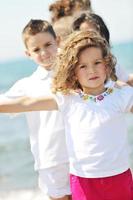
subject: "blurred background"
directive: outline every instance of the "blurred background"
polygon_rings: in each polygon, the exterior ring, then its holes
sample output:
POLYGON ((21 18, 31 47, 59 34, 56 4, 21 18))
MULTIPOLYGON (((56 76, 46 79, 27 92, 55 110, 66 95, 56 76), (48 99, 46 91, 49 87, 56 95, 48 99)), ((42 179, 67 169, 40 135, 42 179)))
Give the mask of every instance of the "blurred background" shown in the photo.
MULTIPOLYGON (((32 156, 30 150, 27 124, 24 115, 12 118, 7 115, 2 115, 1 113, 0 118, 0 193, 0 200, 13 200, 17 199, 30 200, 32 199, 39 200, 43 197, 37 189, 37 175, 34 170, 34 165, 32 156)), ((21 38, 21 33, 23 28, 30 19, 43 19, 50 20, 50 14, 48 10, 49 5, 55 1, 51 0, 11 0, 13 1, 5 0, 0 2, 0 24, 1 28, 0 35, 0 45, 1 49, 0 54, 0 92, 3 92, 10 88, 18 79, 29 75, 36 69, 36 65, 24 56, 24 47, 21 38)), ((112 50, 120 63, 126 71, 133 73, 133 20, 133 13, 131 9, 133 8, 133 0, 114 0, 116 1, 108 0, 92 0, 92 10, 103 18, 110 31, 112 50)), ((128 133, 131 166, 133 170, 133 117, 129 114, 127 117, 128 133)))

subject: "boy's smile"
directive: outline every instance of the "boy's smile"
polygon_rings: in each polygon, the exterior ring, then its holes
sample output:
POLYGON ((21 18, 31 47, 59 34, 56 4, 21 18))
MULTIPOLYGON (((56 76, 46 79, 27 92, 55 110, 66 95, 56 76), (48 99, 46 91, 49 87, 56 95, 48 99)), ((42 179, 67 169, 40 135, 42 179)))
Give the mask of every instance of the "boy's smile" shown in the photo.
POLYGON ((43 67, 48 70, 50 70, 55 59, 55 58, 57 51, 57 45, 56 40, 51 34, 47 32, 42 32, 44 33, 38 33, 32 36, 28 39, 27 44, 28 47, 27 52, 28 56, 32 58, 37 64, 43 67))
POLYGON ((82 51, 81 52, 79 56, 79 61, 78 63, 75 71, 76 77, 82 87, 83 91, 86 93, 93 95, 97 95, 101 93, 105 90, 104 85, 104 83, 106 79, 107 71, 103 61, 103 58, 101 49, 96 47, 89 47, 82 51))

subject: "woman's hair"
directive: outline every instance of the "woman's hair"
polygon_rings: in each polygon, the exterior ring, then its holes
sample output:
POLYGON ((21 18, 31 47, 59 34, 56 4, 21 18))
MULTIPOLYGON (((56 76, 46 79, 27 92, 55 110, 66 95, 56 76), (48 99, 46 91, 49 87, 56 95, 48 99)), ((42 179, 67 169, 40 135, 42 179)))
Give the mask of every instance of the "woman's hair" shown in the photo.
POLYGON ((58 0, 56 1, 49 6, 49 11, 51 12, 52 16, 51 21, 52 19, 52 23, 56 22, 59 19, 66 16, 71 16, 75 13, 73 12, 84 10, 91 10, 91 4, 90 0, 58 0))
POLYGON ((63 93, 69 93, 73 90, 82 89, 82 88, 77 80, 75 76, 75 69, 79 61, 79 57, 81 52, 87 48, 96 47, 96 48, 100 48, 102 52, 103 60, 105 64, 108 69, 109 73, 106 79, 110 78, 113 80, 117 80, 117 78, 115 74, 115 67, 116 61, 115 57, 111 54, 109 46, 105 39, 102 38, 97 32, 91 31, 79 31, 77 32, 73 32, 69 37, 64 45, 63 49, 62 49, 57 57, 57 60, 55 66, 55 72, 53 80, 53 92, 55 92, 59 91, 63 93))
POLYGON ((98 31, 102 37, 104 37, 109 44, 110 42, 109 43, 110 38, 110 34, 108 29, 105 23, 102 18, 98 15, 97 14, 86 11, 81 11, 83 12, 78 13, 74 18, 72 25, 72 29, 75 31, 76 30, 80 30, 80 27, 82 23, 86 22, 91 24, 95 27, 96 31, 98 31))
POLYGON ((71 16, 66 16, 61 18, 53 24, 53 28, 58 38, 59 36, 62 41, 63 41, 68 37, 71 32, 72 34, 72 21, 73 17, 71 16))

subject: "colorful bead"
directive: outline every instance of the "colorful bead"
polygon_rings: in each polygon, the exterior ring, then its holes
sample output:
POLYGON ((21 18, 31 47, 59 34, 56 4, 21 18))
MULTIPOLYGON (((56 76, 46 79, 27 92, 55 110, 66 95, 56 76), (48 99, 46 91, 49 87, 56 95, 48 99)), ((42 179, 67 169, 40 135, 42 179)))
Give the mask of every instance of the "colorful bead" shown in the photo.
POLYGON ((101 101, 107 96, 113 92, 113 89, 111 88, 107 88, 107 89, 104 93, 99 95, 95 97, 96 96, 93 96, 89 95, 83 93, 85 92, 79 91, 78 92, 79 94, 82 99, 86 101, 86 100, 90 100, 94 102, 101 101))

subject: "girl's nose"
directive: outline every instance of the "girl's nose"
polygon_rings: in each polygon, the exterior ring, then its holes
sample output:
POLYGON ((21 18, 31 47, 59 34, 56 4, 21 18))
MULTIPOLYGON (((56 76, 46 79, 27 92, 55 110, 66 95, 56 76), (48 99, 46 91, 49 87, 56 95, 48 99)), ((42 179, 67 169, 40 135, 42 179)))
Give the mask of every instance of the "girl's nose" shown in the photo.
POLYGON ((90 66, 89 68, 88 66, 87 72, 90 73, 95 73, 96 71, 94 66, 90 66))

